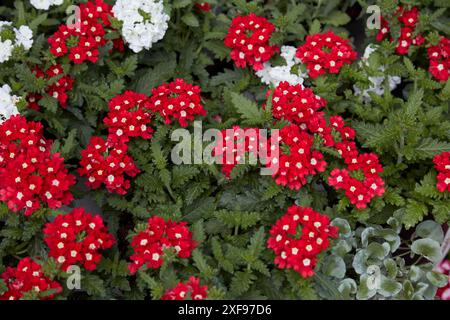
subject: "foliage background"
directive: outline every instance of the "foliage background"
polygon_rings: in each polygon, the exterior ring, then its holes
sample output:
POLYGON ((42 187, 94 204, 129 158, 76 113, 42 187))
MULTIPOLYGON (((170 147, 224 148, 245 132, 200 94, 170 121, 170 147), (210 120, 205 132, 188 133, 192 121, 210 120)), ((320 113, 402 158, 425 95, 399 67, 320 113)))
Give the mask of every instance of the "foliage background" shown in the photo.
MULTIPOLYGON (((141 171, 126 196, 109 195, 105 189, 93 191, 83 187, 82 178, 73 190, 76 200, 72 206, 87 206, 91 212, 101 213, 118 241, 115 247, 104 252, 104 258, 96 271, 82 273, 82 290, 65 291, 61 298, 78 299, 158 299, 165 291, 191 275, 198 275, 209 287, 208 296, 212 299, 288 299, 395 298, 400 299, 433 298, 437 287, 446 280, 431 270, 450 215, 450 195, 436 191, 436 174, 431 160, 434 155, 449 150, 450 124, 448 102, 450 95, 450 84, 433 81, 429 75, 425 49, 421 48, 404 57, 396 55, 393 43, 383 42, 370 67, 354 64, 343 68, 339 75, 330 75, 308 80, 306 84, 327 101, 326 115, 341 114, 357 132, 357 141, 361 150, 377 152, 385 169, 383 175, 387 188, 384 197, 374 199, 367 209, 357 210, 325 183, 324 177, 339 163, 335 154, 327 154, 332 164, 325 173, 316 176, 298 192, 277 186, 270 176, 260 176, 257 168, 245 165, 235 168, 231 180, 224 179, 218 166, 198 165, 173 166, 170 161, 171 142, 170 135, 177 125, 166 126, 160 118, 152 122, 156 133, 151 140, 134 139, 130 145, 130 152, 141 171), (273 254, 265 247, 269 228, 294 202, 327 214, 345 231, 329 251, 321 256, 316 276, 305 280, 293 271, 277 269, 273 263, 273 254), (168 258, 162 268, 129 276, 127 269, 131 235, 152 215, 188 221, 199 246, 188 261, 168 258), (372 103, 366 104, 352 93, 352 86, 368 87, 368 75, 379 75, 378 66, 385 65, 385 74, 402 76, 402 84, 394 92, 372 97, 372 103), (383 275, 381 288, 374 291, 365 285, 370 274, 370 264, 379 266, 383 275), (420 238, 425 239, 425 244, 414 242, 420 238)), ((80 159, 80 152, 87 144, 91 136, 106 134, 102 121, 106 114, 108 100, 127 89, 149 94, 152 88, 178 77, 201 86, 203 101, 208 114, 203 121, 203 127, 228 128, 233 125, 271 127, 271 116, 260 110, 268 88, 248 69, 237 69, 229 59, 229 49, 222 44, 232 18, 239 14, 255 13, 266 17, 278 26, 271 42, 299 46, 307 35, 330 29, 351 39, 360 53, 368 43, 373 43, 376 30, 367 30, 365 9, 370 1, 242 1, 209 1, 214 11, 207 13, 198 11, 191 0, 163 1, 171 18, 167 35, 150 50, 135 54, 128 50, 123 54, 104 51, 96 64, 64 65, 64 70, 75 78, 74 88, 69 92, 69 107, 63 110, 51 96, 41 100, 41 111, 22 109, 27 118, 44 123, 46 136, 54 141, 53 151, 61 153, 73 174, 80 159)), ((35 42, 30 52, 0 65, 0 83, 9 83, 14 93, 24 96, 29 92, 42 92, 44 83, 32 76, 31 67, 36 64, 43 66, 52 63, 46 40, 66 18, 65 8, 74 1, 65 1, 63 5, 45 12, 34 10, 27 1, 2 1, 0 19, 28 25, 33 29, 35 42)), ((57 270, 47 255, 42 239, 42 226, 60 211, 44 209, 28 218, 9 212, 5 204, 0 204, 0 272, 23 256, 43 257, 46 271, 62 280, 68 276, 57 270)), ((430 42, 437 43, 439 35, 449 36, 448 0, 426 0, 422 1, 400 1, 405 6, 417 5, 421 13, 419 29, 430 42)), ((383 14, 395 11, 399 1, 377 0, 383 14)))

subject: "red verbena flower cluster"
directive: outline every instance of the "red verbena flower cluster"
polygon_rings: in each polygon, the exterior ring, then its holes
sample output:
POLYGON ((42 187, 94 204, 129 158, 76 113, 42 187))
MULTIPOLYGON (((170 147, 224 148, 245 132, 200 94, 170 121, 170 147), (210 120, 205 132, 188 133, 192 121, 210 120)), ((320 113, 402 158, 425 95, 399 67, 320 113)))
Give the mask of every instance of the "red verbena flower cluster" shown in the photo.
POLYGON ((398 43, 396 49, 396 53, 403 55, 408 54, 409 49, 411 45, 421 46, 426 40, 420 34, 413 38, 413 34, 415 30, 419 17, 419 13, 417 8, 415 7, 408 11, 405 11, 401 6, 398 11, 398 21, 402 24, 400 32, 400 37, 397 39, 398 43))
POLYGON ((81 156, 80 167, 77 172, 82 176, 87 177, 86 185, 93 189, 98 189, 103 183, 109 192, 124 195, 130 187, 130 181, 126 179, 125 175, 135 177, 140 171, 136 166, 132 157, 127 154, 128 146, 124 143, 112 143, 105 141, 102 137, 93 136, 86 149, 81 151, 81 156))
POLYGON ((428 55, 430 62, 429 68, 429 72, 438 80, 444 82, 448 80, 450 73, 450 38, 441 37, 439 44, 435 46, 430 46, 428 49, 428 55))
MULTIPOLYGON (((47 81, 54 77, 60 77, 52 84, 47 86, 45 90, 46 93, 56 99, 62 107, 66 108, 68 97, 67 92, 71 90, 73 86, 74 80, 69 76, 64 74, 62 67, 58 64, 55 64, 46 69, 44 73, 37 65, 33 70, 33 72, 36 78, 43 78, 47 81)), ((35 110, 39 110, 38 101, 43 97, 39 94, 35 93, 32 93, 27 96, 28 107, 35 110)))
POLYGON ((251 164, 256 164, 258 155, 262 159, 267 158, 267 137, 262 135, 259 128, 242 128, 238 126, 234 126, 230 129, 221 130, 223 140, 218 140, 213 150, 213 155, 218 158, 218 163, 222 164, 222 173, 228 178, 229 178, 234 167, 238 164, 250 163, 251 164), (246 157, 249 161, 246 162, 246 157))
POLYGON ((109 112, 103 121, 108 128, 109 131, 108 140, 113 143, 124 143, 128 142, 130 137, 140 137, 144 139, 151 139, 153 130, 150 126, 151 120, 151 114, 146 111, 148 108, 148 98, 146 95, 127 90, 124 94, 118 95, 111 99, 109 103, 109 112))
POLYGON ((262 70, 264 62, 268 61, 280 49, 276 46, 271 46, 269 43, 270 38, 276 27, 265 18, 252 13, 246 16, 238 16, 233 19, 227 35, 224 41, 225 45, 232 49, 230 56, 238 68, 245 68, 247 65, 252 66, 255 71, 262 70))
POLYGON ((266 96, 269 97, 272 93, 272 113, 274 118, 279 119, 285 119, 293 123, 300 124, 302 123, 309 124, 311 120, 317 116, 317 111, 326 105, 326 101, 320 97, 316 96, 312 90, 301 85, 291 85, 287 82, 283 81, 273 90, 268 90, 266 96))
POLYGON ((54 258, 65 272, 69 266, 77 264, 83 265, 88 270, 95 270, 102 257, 98 250, 111 248, 115 240, 113 236, 109 234, 101 216, 88 213, 82 208, 75 208, 71 213, 58 215, 53 222, 47 223, 43 231, 44 235, 44 240, 49 248, 49 256, 54 258))
POLYGON ((444 152, 435 156, 433 159, 434 165, 435 163, 435 168, 438 172, 437 179, 437 189, 441 192, 450 191, 450 152, 444 152))
POLYGON ((376 154, 370 153, 360 154, 357 149, 354 140, 354 131, 350 136, 345 135, 342 117, 336 116, 331 120, 333 128, 341 134, 342 141, 335 144, 335 148, 344 160, 349 170, 336 168, 332 170, 328 179, 328 183, 337 189, 344 189, 347 197, 350 201, 353 204, 359 209, 365 208, 374 196, 382 196, 384 192, 384 182, 379 175, 383 169, 376 154), (360 172, 365 177, 362 181, 351 175, 360 172))
POLYGON ((200 87, 187 83, 182 79, 175 79, 174 81, 160 86, 156 88, 152 89, 152 95, 149 99, 149 107, 153 112, 158 113, 164 118, 166 124, 170 124, 175 118, 181 126, 186 127, 188 125, 187 121, 193 121, 195 115, 206 116, 206 111, 203 106, 201 100, 201 91, 200 87))
MULTIPOLYGON (((419 13, 417 7, 414 7, 410 10, 406 10, 402 7, 399 7, 395 15, 400 23, 400 35, 397 41, 396 52, 401 55, 405 55, 409 53, 409 48, 413 45, 419 46, 423 44, 425 40, 422 35, 419 34, 413 37, 417 24, 419 20, 419 13)), ((386 19, 382 17, 381 20, 381 28, 376 37, 376 41, 382 41, 385 37, 392 41, 392 37, 390 34, 390 30, 389 23, 386 19)))
POLYGON ((316 150, 313 150, 313 136, 305 132, 297 124, 291 124, 280 129, 280 142, 282 146, 279 148, 280 152, 278 157, 271 154, 268 162, 266 166, 273 171, 272 176, 275 180, 277 184, 285 186, 291 189, 298 189, 307 183, 307 177, 324 171, 327 165, 323 158, 323 154, 316 150), (286 147, 289 149, 288 152, 284 151, 286 147))
POLYGON ((389 23, 385 18, 381 16, 380 19, 380 27, 379 31, 376 36, 376 40, 379 42, 380 42, 385 38, 389 38, 390 41, 392 41, 392 37, 390 35, 390 30, 389 23))
POLYGON ((48 40, 50 47, 50 52, 56 57, 61 57, 68 54, 69 60, 76 64, 80 64, 87 60, 94 63, 98 60, 99 48, 107 43, 105 36, 107 31, 105 29, 110 26, 109 15, 112 15, 111 9, 112 7, 101 0, 95 0, 80 4, 80 17, 76 24, 69 26, 65 24, 60 25, 58 29, 48 40))
POLYGON ((207 292, 208 286, 200 286, 200 279, 195 277, 190 277, 188 282, 186 283, 181 282, 175 287, 166 291, 164 295, 161 298, 161 300, 185 300, 190 297, 193 300, 202 300, 207 298, 207 292))
POLYGON ((52 280, 46 276, 44 274, 41 266, 30 258, 26 257, 19 261, 16 268, 11 267, 7 267, 5 271, 0 275, 0 279, 2 279, 6 285, 7 289, 3 294, 0 294, 0 300, 18 300, 24 297, 25 294, 32 292, 37 293, 41 300, 55 298, 53 297, 62 291, 62 286, 57 282, 52 280), (53 292, 49 294, 41 294, 49 290, 53 292))
POLYGON ((209 12, 211 11, 211 7, 209 3, 207 2, 197 2, 194 4, 195 8, 196 8, 200 10, 205 12, 209 12))
POLYGON ((68 172, 64 165, 63 160, 58 153, 51 154, 51 142, 43 137, 41 123, 29 122, 22 116, 18 115, 11 117, 0 125, 0 200, 6 202, 9 209, 15 212, 23 209, 26 216, 30 215, 44 204, 51 208, 58 208, 71 202, 73 197, 69 189, 75 182, 75 177, 68 172))
POLYGON ((318 254, 326 250, 330 244, 330 238, 337 238, 338 234, 338 228, 330 225, 330 221, 328 217, 312 210, 312 209, 294 205, 289 207, 285 215, 279 219, 271 229, 268 241, 268 247, 276 253, 275 264, 280 268, 289 268, 294 270, 304 278, 313 276, 318 254), (301 235, 298 237, 299 225, 301 228, 301 235))
POLYGON ((447 276, 448 278, 448 282, 444 287, 438 288, 436 295, 438 297, 442 300, 450 300, 450 260, 443 260, 437 267, 437 271, 447 276))
POLYGON ((342 38, 330 31, 327 32, 306 37, 306 43, 303 45, 298 47, 296 55, 302 62, 306 64, 308 70, 308 74, 311 78, 315 78, 322 74, 329 73, 338 74, 343 64, 351 64, 357 57, 357 53, 353 49, 348 40, 342 38))
POLYGON ((193 249, 198 245, 192 238, 192 234, 187 226, 187 222, 175 222, 171 220, 165 221, 162 217, 154 216, 148 220, 148 224, 146 230, 140 232, 133 237, 131 244, 134 254, 129 257, 133 262, 129 264, 129 271, 133 274, 145 264, 147 268, 159 268, 163 263, 164 250, 172 247, 180 258, 189 258, 193 249))
POLYGON ((281 82, 273 91, 269 89, 267 96, 272 95, 272 111, 274 118, 288 120, 292 123, 281 130, 277 143, 268 142, 267 137, 261 140, 260 129, 254 128, 241 129, 237 126, 222 132, 223 139, 216 146, 214 155, 219 156, 222 164, 222 171, 226 177, 230 177, 231 172, 236 164, 243 163, 244 156, 251 155, 257 155, 271 172, 276 183, 296 190, 308 182, 307 178, 325 170, 327 164, 322 153, 314 149, 314 134, 320 135, 325 146, 336 148, 343 157, 351 171, 361 171, 365 178, 363 182, 348 175, 348 171, 344 169, 344 177, 348 177, 348 194, 353 204, 358 204, 357 208, 363 208, 375 195, 380 196, 384 191, 384 184, 379 175, 382 169, 375 154, 359 154, 353 141, 356 135, 355 130, 345 125, 343 119, 339 116, 331 116, 327 122, 324 112, 319 111, 327 102, 316 95, 311 90, 300 85, 290 85, 286 82, 281 82), (333 130, 341 137, 342 142, 336 142, 332 134, 333 130), (354 193, 355 188, 359 191, 354 193), (237 139, 238 143, 233 143, 237 139))
POLYGON ((267 96, 272 95, 272 111, 274 118, 289 120, 292 124, 283 128, 280 132, 281 153, 279 157, 271 156, 267 166, 272 170, 276 183, 294 189, 298 189, 307 182, 307 177, 324 171, 327 165, 321 152, 313 150, 314 134, 319 134, 322 139, 321 143, 329 147, 334 147, 344 159, 350 171, 346 170, 334 169, 329 179, 330 184, 338 189, 343 188, 351 202, 359 208, 365 208, 367 203, 375 196, 381 196, 384 192, 384 183, 379 174, 382 168, 375 154, 359 154, 353 141, 356 135, 355 130, 345 125, 341 116, 330 116, 328 123, 323 112, 319 110, 326 105, 326 101, 314 94, 312 90, 298 85, 293 86, 286 82, 282 82, 273 90, 269 90, 267 96), (360 170, 364 176, 364 182, 351 176, 350 172, 354 173, 360 170), (333 136, 333 129, 341 138, 342 142, 337 142, 333 136))
POLYGON ((103 138, 96 136, 91 138, 90 142, 86 149, 81 152, 82 158, 80 163, 79 174, 88 178, 86 184, 93 189, 97 189, 104 183, 109 192, 124 195, 131 186, 130 181, 126 179, 125 175, 135 177, 140 171, 136 166, 132 157, 127 154, 128 146, 127 144, 131 137, 140 137, 144 139, 150 139, 154 130, 150 127, 151 119, 151 115, 148 111, 149 107, 149 99, 146 95, 127 90, 124 94, 118 95, 111 99, 109 103, 109 112, 103 121, 108 128, 109 133, 106 142, 103 138))
POLYGON ((319 110, 325 106, 327 102, 322 98, 315 95, 313 91, 300 85, 291 85, 287 82, 282 81, 273 91, 268 89, 267 96, 268 98, 272 93, 272 113, 274 118, 279 119, 284 119, 299 125, 302 130, 307 130, 312 134, 317 133, 321 136, 325 145, 329 146, 333 146, 334 142, 331 132, 324 117, 324 113, 319 110))

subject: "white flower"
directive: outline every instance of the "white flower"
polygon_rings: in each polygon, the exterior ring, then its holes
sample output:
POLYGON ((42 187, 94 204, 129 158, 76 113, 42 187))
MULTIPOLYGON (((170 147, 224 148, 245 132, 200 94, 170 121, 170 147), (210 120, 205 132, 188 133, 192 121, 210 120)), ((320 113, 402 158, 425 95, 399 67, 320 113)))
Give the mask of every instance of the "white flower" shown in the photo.
POLYGON ((122 30, 122 35, 125 41, 131 49, 136 53, 144 49, 150 49, 153 43, 155 43, 163 38, 168 27, 168 22, 170 18, 164 11, 164 7, 162 1, 148 0, 117 0, 112 9, 115 17, 123 23, 122 30))
MULTIPOLYGON (((369 76, 368 80, 372 83, 368 89, 362 90, 355 85, 353 86, 355 95, 361 95, 365 103, 369 103, 371 100, 369 93, 372 92, 378 95, 384 95, 384 88, 383 83, 385 79, 385 76, 373 77, 369 76)), ((369 58, 372 53, 377 50, 377 45, 369 44, 366 48, 363 56, 361 60, 364 64, 369 65, 369 58)), ((389 88, 390 91, 394 90, 397 86, 397 85, 401 83, 401 78, 397 76, 388 76, 389 88)), ((385 68, 382 66, 378 69, 383 72, 385 68)))
POLYGON ((23 25, 19 27, 19 29, 12 27, 12 23, 7 21, 0 21, 0 33, 6 29, 10 29, 15 35, 14 42, 10 39, 2 39, 0 34, 0 63, 7 62, 10 58, 14 49, 15 48, 21 46, 27 51, 32 47, 33 42, 33 38, 32 30, 27 26, 23 25))
POLYGON ((33 35, 32 30, 27 26, 23 25, 18 28, 20 29, 14 29, 16 34, 16 45, 21 45, 23 46, 25 50, 27 50, 31 49, 33 42, 33 35))
POLYGON ((31 5, 33 6, 37 9, 44 10, 48 10, 50 6, 54 5, 57 6, 61 5, 63 2, 63 0, 30 0, 31 5))
POLYGON ((11 95, 11 88, 6 84, 1 87, 0 88, 0 124, 4 122, 6 120, 13 115, 19 114, 16 105, 20 98, 14 95, 11 95))
POLYGON ((3 41, 0 40, 0 63, 2 63, 8 60, 11 56, 13 47, 12 42, 10 39, 3 41))
POLYGON ((296 52, 296 48, 291 46, 282 46, 280 56, 285 59, 285 65, 281 66, 277 66, 273 67, 269 62, 264 63, 263 69, 256 72, 256 75, 261 78, 262 82, 269 85, 277 86, 280 82, 285 81, 289 82, 292 85, 303 84, 306 73, 295 74, 291 72, 292 67, 301 63, 300 59, 295 56, 296 52))

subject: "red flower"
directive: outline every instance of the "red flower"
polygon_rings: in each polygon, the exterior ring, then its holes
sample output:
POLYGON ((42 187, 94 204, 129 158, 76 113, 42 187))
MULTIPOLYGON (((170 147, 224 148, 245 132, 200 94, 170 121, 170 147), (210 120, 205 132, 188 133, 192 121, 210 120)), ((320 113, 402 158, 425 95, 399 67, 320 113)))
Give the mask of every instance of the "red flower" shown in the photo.
POLYGON ((441 37, 441 39, 438 45, 429 47, 428 50, 428 56, 430 61, 429 72, 438 80, 444 82, 448 80, 450 73, 450 38, 441 37))
POLYGON ((450 191, 450 152, 443 152, 443 153, 436 155, 433 159, 434 165, 435 163, 435 168, 438 172, 437 179, 437 189, 441 192, 450 191))
POLYGON ((6 202, 10 210, 16 212, 25 208, 24 214, 28 216, 45 204, 52 208, 58 208, 71 202, 73 197, 69 189, 75 182, 75 177, 69 174, 63 163, 64 159, 57 154, 50 154, 51 143, 42 136, 42 124, 34 122, 28 122, 23 116, 17 115, 11 117, 0 125, 0 200, 6 202))
POLYGON ((39 107, 38 101, 43 97, 39 94, 35 93, 29 93, 26 98, 28 104, 28 108, 38 111, 40 110, 40 105, 39 107))
POLYGON ((314 275, 314 267, 316 263, 318 254, 326 250, 329 246, 329 238, 337 238, 338 234, 338 227, 331 226, 329 218, 326 216, 314 211, 310 208, 301 207, 294 205, 289 207, 285 215, 278 220, 272 227, 270 231, 270 237, 268 240, 268 248, 272 249, 276 255, 275 264, 280 268, 289 268, 295 270, 304 278, 310 277, 314 275), (299 226, 301 226, 301 233, 300 237, 297 236, 299 226))
POLYGON ((421 35, 420 34, 418 35, 413 39, 412 43, 417 46, 420 46, 425 43, 425 38, 421 35))
POLYGON ((74 47, 70 49, 69 59, 76 64, 80 64, 85 61, 87 57, 84 49, 79 47, 74 47))
POLYGON ((357 54, 350 45, 348 40, 341 38, 330 31, 325 33, 312 35, 306 37, 306 43, 298 48, 296 55, 302 62, 307 65, 308 73, 311 78, 315 78, 320 75, 327 73, 339 73, 341 67, 345 64, 350 64, 356 59, 357 54))
POLYGON ((44 230, 44 240, 50 250, 48 255, 54 258, 61 266, 62 270, 66 270, 70 266, 78 263, 84 266, 87 270, 95 270, 102 257, 98 251, 104 249, 110 248, 114 242, 114 237, 108 231, 101 216, 95 216, 87 212, 82 208, 75 208, 71 213, 58 215, 54 221, 46 224, 44 230))
POLYGON ((164 295, 161 298, 161 300, 185 300, 190 297, 193 300, 202 300, 207 298, 207 292, 208 286, 200 286, 200 279, 195 277, 190 277, 188 283, 183 283, 181 282, 175 287, 166 291, 164 295))
POLYGON ((353 204, 359 209, 364 209, 374 196, 382 196, 384 193, 384 181, 380 178, 378 174, 382 169, 378 162, 378 158, 373 154, 369 157, 374 156, 373 164, 368 165, 364 159, 368 158, 368 154, 363 154, 358 158, 357 163, 348 165, 350 170, 336 168, 332 170, 328 179, 328 183, 336 189, 345 189, 345 194, 352 204, 353 204), (365 177, 363 181, 361 181, 355 178, 351 177, 349 173, 358 170, 363 170, 365 177))
POLYGON ((259 128, 241 128, 238 126, 234 126, 230 129, 226 129, 221 132, 223 140, 217 142, 213 151, 213 155, 218 158, 218 163, 222 164, 222 173, 228 178, 229 178, 234 167, 239 164, 244 164, 246 159, 248 159, 247 163, 251 163, 250 156, 257 158, 259 156, 264 158, 267 154, 267 150, 263 150, 267 147, 267 137, 261 135, 259 128))
MULTIPOLYGON (((68 98, 67 92, 71 90, 73 85, 74 80, 69 76, 64 74, 62 67, 58 64, 50 66, 45 72, 39 69, 37 65, 33 70, 33 74, 38 78, 44 78, 48 81, 53 77, 60 77, 56 82, 52 84, 47 86, 45 90, 48 95, 54 97, 60 103, 63 108, 66 106, 68 98)), ((38 101, 43 97, 39 94, 35 93, 30 93, 27 99, 29 103, 29 107, 36 110, 39 110, 39 106, 38 101)))
POLYGON ((205 12, 209 12, 211 11, 211 7, 209 3, 207 2, 198 2, 194 4, 195 8, 199 9, 200 10, 205 12))
POLYGON ((307 183, 307 176, 316 174, 325 170, 327 164, 323 159, 323 155, 319 152, 313 149, 313 136, 305 132, 297 125, 291 124, 280 130, 280 143, 289 148, 289 154, 285 153, 281 147, 279 157, 271 156, 266 166, 273 171, 272 176, 275 180, 277 184, 285 186, 291 189, 298 189, 307 183))
POLYGON ((415 27, 418 21, 419 15, 417 7, 413 7, 412 9, 408 11, 403 11, 402 9, 400 10, 404 12, 398 17, 398 20, 406 26, 413 27, 415 27))
POLYGON ((93 136, 86 149, 81 152, 80 168, 78 169, 79 175, 87 177, 86 185, 93 189, 98 189, 103 183, 109 192, 124 195, 130 187, 130 181, 126 179, 125 175, 134 177, 140 172, 134 163, 133 159, 127 154, 127 145, 123 143, 114 144, 106 141, 99 137, 93 136))
POLYGON ((118 38, 113 40, 113 48, 118 50, 120 52, 124 52, 125 50, 124 42, 122 38, 118 38))
POLYGON ((27 257, 20 260, 16 268, 8 267, 6 269, 0 276, 6 285, 7 291, 0 295, 0 300, 17 300, 22 298, 27 293, 31 291, 35 292, 41 300, 50 299, 54 298, 58 294, 62 292, 62 288, 60 284, 44 275, 41 266, 30 258, 27 257), (49 294, 42 294, 43 292, 52 290, 53 292, 49 294))
POLYGON ((198 245, 192 238, 192 234, 189 230, 186 222, 182 222, 178 223, 171 220, 166 221, 162 218, 158 216, 153 216, 148 220, 148 224, 146 230, 140 232, 133 237, 131 244, 134 254, 129 257, 133 262, 129 264, 129 269, 130 273, 135 274, 144 264, 148 268, 159 268, 163 263, 164 250, 172 247, 180 258, 189 258, 193 249, 198 245))
POLYGON ((381 22, 380 31, 378 32, 376 36, 376 40, 379 42, 383 40, 385 38, 389 36, 390 30, 388 21, 383 17, 381 17, 380 22, 381 22))
MULTIPOLYGON (((401 55, 405 55, 409 53, 409 48, 413 45, 417 46, 421 46, 425 41, 424 37, 420 34, 413 38, 412 37, 417 25, 419 18, 419 13, 417 7, 413 7, 410 11, 405 11, 403 7, 398 7, 397 12, 396 10, 395 15, 400 23, 400 28, 401 33, 397 41, 396 52, 401 55)), ((381 17, 381 28, 376 37, 376 41, 381 41, 388 36, 391 42, 392 38, 390 35, 390 30, 388 21, 385 18, 381 17)))
MULTIPOLYGON (((105 36, 106 32, 105 28, 109 28, 113 30, 110 26, 109 16, 112 16, 111 6, 100 0, 96 0, 80 4, 80 26, 75 26, 60 25, 58 29, 48 40, 50 47, 50 52, 57 57, 65 56, 69 50, 68 47, 70 42, 70 51, 68 58, 77 65, 87 61, 94 63, 98 60, 99 48, 107 43, 105 36), (75 40, 76 44, 72 45, 75 40)), ((123 41, 121 44, 119 38, 113 41, 113 48, 117 48, 119 51, 123 51, 123 41)))
POLYGON ((269 60, 280 49, 276 46, 271 46, 269 43, 270 38, 276 27, 265 18, 257 16, 253 13, 251 13, 246 16, 238 16, 233 19, 227 35, 224 41, 225 45, 232 49, 230 56, 238 68, 245 68, 247 65, 252 66, 255 71, 261 70, 263 67, 263 63, 269 60))
POLYGON ((148 104, 148 97, 143 94, 141 94, 131 91, 126 91, 124 94, 115 96, 109 103, 109 112, 107 116, 103 121, 109 129, 108 141, 115 143, 122 142, 128 142, 130 137, 140 137, 144 139, 151 139, 153 130, 150 126, 151 120, 151 115, 147 112, 148 104))
POLYGON ((167 84, 164 84, 156 88, 152 89, 152 96, 150 97, 148 106, 153 112, 158 113, 165 119, 166 124, 170 124, 174 119, 178 120, 179 124, 184 127, 187 127, 188 123, 187 121, 194 121, 194 116, 199 115, 203 116, 207 114, 201 102, 201 91, 200 87, 187 83, 182 79, 176 79, 176 80, 167 84))
POLYGON ((331 127, 340 133, 342 141, 335 143, 334 147, 347 165, 347 169, 340 169, 336 168, 332 170, 328 179, 328 184, 338 190, 343 189, 348 199, 359 209, 365 208, 370 201, 376 196, 381 197, 384 193, 384 182, 379 175, 383 169, 376 154, 372 153, 360 154, 357 149, 354 140, 356 132, 352 128, 345 126, 341 117, 330 117, 331 127), (360 171, 364 177, 362 182, 351 175, 356 171, 360 171))
POLYGON ((408 54, 409 49, 412 44, 412 42, 411 38, 404 37, 400 37, 399 39, 398 37, 398 43, 396 47, 396 52, 401 55, 405 55, 408 54))
POLYGON ((450 260, 443 260, 437 267, 437 271, 447 276, 448 278, 448 282, 444 287, 438 288, 436 295, 438 297, 442 300, 450 300, 450 260))
POLYGON ((282 81, 274 90, 269 90, 266 94, 268 98, 272 93, 272 113, 274 118, 279 119, 285 119, 293 123, 299 124, 304 123, 308 124, 317 115, 317 111, 326 105, 326 101, 320 97, 316 96, 311 89, 302 87, 301 85, 291 85, 287 82, 282 81))

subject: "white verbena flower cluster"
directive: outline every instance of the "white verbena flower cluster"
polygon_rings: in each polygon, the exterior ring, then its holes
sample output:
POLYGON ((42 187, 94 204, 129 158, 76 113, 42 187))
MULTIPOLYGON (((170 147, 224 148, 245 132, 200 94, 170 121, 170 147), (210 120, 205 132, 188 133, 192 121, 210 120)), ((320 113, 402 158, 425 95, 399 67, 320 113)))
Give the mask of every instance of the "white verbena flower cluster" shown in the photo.
POLYGON ((31 5, 37 9, 42 10, 48 10, 50 6, 58 6, 60 5, 65 1, 61 0, 30 0, 31 5))
POLYGON ((27 26, 23 25, 18 28, 12 27, 12 23, 7 21, 0 21, 0 64, 10 59, 13 51, 16 47, 22 46, 27 51, 32 47, 33 41, 33 34, 31 29, 27 26), (14 32, 15 36, 15 40, 9 39, 3 39, 1 34, 6 30, 4 29, 10 29, 14 32))
POLYGON ((165 13, 162 1, 148 0, 117 0, 112 9, 115 17, 123 22, 122 31, 122 35, 125 41, 128 45, 135 53, 139 52, 143 49, 150 49, 153 43, 155 43, 163 38, 168 27, 168 23, 170 16, 165 13))
POLYGON ((0 124, 4 122, 6 120, 13 115, 19 114, 16 104, 20 99, 20 97, 13 95, 11 95, 11 88, 6 84, 1 87, 0 88, 0 124))
MULTIPOLYGON (((355 85, 353 86, 355 95, 361 95, 364 103, 369 103, 371 100, 369 93, 372 92, 378 95, 384 94, 384 88, 383 83, 385 79, 385 76, 380 76, 376 77, 370 77, 368 78, 371 83, 370 87, 368 89, 362 90, 355 85)), ((373 52, 377 50, 377 45, 370 44, 365 48, 364 54, 362 58, 362 62, 368 65, 369 61, 368 60, 370 56, 373 52)), ((388 76, 389 88, 390 91, 394 90, 401 82, 401 78, 397 76, 388 76)), ((378 69, 383 72, 385 68, 382 66, 378 69)))
POLYGON ((280 55, 285 61, 285 65, 281 66, 277 66, 273 67, 270 62, 264 63, 263 69, 256 72, 256 75, 261 78, 262 82, 268 85, 278 86, 279 82, 286 81, 292 85, 296 85, 298 84, 303 85, 304 79, 308 75, 305 73, 296 74, 291 72, 293 66, 301 64, 301 60, 295 56, 296 52, 296 48, 292 46, 282 46, 280 55))

